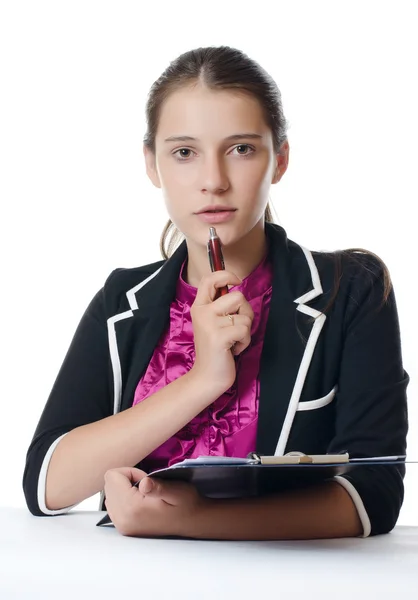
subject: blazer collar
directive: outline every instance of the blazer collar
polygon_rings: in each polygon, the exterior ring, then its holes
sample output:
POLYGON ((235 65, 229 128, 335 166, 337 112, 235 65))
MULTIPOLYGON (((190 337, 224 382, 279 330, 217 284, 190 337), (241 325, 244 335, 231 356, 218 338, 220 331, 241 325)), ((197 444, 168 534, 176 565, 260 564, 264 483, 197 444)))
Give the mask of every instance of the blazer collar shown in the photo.
MULTIPOLYGON (((322 294, 321 284, 315 263, 310 252, 301 246, 288 239, 285 231, 281 226, 271 223, 265 223, 265 232, 269 242, 269 254, 272 261, 275 274, 274 283, 280 283, 280 293, 285 295, 288 299, 298 304, 303 304, 322 294)), ((187 256, 187 246, 184 239, 172 256, 161 265, 153 274, 136 286, 126 292, 129 303, 132 310, 154 308, 158 306, 165 306, 171 303, 175 296, 176 287, 181 267, 187 256)))

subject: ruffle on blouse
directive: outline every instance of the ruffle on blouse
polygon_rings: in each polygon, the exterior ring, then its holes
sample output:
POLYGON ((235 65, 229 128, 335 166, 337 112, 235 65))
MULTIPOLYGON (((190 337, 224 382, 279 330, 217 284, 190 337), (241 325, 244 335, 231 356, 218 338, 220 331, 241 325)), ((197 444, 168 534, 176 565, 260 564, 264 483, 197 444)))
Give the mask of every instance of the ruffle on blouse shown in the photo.
MULTIPOLYGON (((237 374, 234 384, 214 402, 194 418, 174 436, 168 440, 142 461, 141 468, 148 472, 174 464, 187 458, 193 458, 203 455, 226 456, 245 456, 255 448, 258 413, 259 390, 258 373, 272 289, 271 285, 272 273, 271 265, 266 256, 255 270, 238 286, 231 289, 242 291, 253 308, 254 316, 251 334, 251 345, 235 359, 237 374)), ((190 308, 194 301, 197 289, 184 282, 183 276, 186 260, 182 267, 176 291, 176 298, 172 303, 170 309, 170 324, 156 348, 147 369, 136 388, 133 405, 137 404, 186 373, 194 366, 195 354, 190 308)))

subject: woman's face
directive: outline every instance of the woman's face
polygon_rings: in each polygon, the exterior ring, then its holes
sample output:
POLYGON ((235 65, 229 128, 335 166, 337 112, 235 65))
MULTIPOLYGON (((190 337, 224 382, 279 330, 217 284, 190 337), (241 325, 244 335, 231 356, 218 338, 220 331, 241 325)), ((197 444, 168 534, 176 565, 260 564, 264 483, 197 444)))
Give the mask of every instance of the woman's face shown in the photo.
POLYGON ((234 92, 229 90, 213 91, 201 85, 183 88, 171 94, 163 104, 156 136, 155 155, 144 148, 148 174, 155 186, 161 187, 170 218, 187 239, 198 244, 207 244, 208 230, 211 225, 215 227, 224 245, 232 244, 245 236, 258 223, 262 223, 271 184, 277 182, 286 170, 288 157, 288 146, 286 142, 280 156, 274 153, 272 134, 264 119, 261 107, 257 100, 248 94, 234 92), (216 214, 197 214, 208 206, 230 208, 230 212, 216 214))

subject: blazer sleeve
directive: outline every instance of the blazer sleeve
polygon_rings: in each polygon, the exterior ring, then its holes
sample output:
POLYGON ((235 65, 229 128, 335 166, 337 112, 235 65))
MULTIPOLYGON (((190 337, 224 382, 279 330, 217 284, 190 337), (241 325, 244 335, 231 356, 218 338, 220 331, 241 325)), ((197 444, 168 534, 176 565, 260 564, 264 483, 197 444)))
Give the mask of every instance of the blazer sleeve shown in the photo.
POLYGON ((58 510, 48 510, 45 503, 45 493, 46 475, 51 457, 59 441, 74 428, 102 419, 113 414, 111 364, 110 360, 105 305, 105 292, 103 287, 92 299, 80 321, 46 403, 27 453, 23 479, 23 490, 28 508, 33 515, 39 516, 65 513, 75 505, 58 510))
MULTIPOLYGON (((406 440, 408 425, 406 390, 409 382, 409 376, 403 368, 399 322, 393 286, 387 301, 383 304, 384 282, 383 266, 374 257, 367 257, 364 267, 356 271, 348 290, 347 299, 344 340, 336 400, 335 436, 328 450, 331 453, 345 450, 353 457, 405 455, 406 451, 406 440)), ((405 466, 358 466, 350 472, 335 478, 348 492, 356 505, 363 527, 363 537, 389 532, 396 524, 403 501, 405 466)))

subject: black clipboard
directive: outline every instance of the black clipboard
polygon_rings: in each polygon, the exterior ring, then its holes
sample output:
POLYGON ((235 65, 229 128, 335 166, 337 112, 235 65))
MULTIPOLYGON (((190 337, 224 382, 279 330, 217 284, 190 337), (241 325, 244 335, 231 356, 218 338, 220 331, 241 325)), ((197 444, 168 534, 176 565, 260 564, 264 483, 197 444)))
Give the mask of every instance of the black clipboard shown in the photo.
MULTIPOLYGON (((299 461, 286 462, 286 457, 261 457, 252 454, 253 458, 243 459, 230 459, 210 457, 203 457, 193 460, 186 460, 171 467, 159 470, 149 474, 152 478, 175 481, 182 481, 192 483, 202 495, 213 498, 229 498, 254 497, 291 490, 306 488, 337 476, 346 474, 359 467, 382 465, 405 465, 406 456, 386 457, 360 458, 349 459, 347 455, 338 459, 338 462, 326 462, 325 455, 321 456, 321 462, 314 462, 311 457, 301 456, 299 461), (263 458, 271 463, 267 464, 262 462, 263 458), (281 462, 274 462, 274 458, 281 462)), ((113 524, 107 513, 96 525, 100 526, 113 524)))

